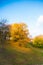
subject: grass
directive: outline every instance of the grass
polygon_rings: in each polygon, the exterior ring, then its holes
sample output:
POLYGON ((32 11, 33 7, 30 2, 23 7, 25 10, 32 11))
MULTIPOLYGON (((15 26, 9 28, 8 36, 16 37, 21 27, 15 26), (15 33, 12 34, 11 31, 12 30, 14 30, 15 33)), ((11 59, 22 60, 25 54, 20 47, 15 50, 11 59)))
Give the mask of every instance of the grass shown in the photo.
POLYGON ((0 52, 0 65, 43 65, 43 49, 32 47, 31 45, 27 46, 30 48, 26 48, 17 46, 12 47, 8 46, 5 50, 6 51, 0 52))

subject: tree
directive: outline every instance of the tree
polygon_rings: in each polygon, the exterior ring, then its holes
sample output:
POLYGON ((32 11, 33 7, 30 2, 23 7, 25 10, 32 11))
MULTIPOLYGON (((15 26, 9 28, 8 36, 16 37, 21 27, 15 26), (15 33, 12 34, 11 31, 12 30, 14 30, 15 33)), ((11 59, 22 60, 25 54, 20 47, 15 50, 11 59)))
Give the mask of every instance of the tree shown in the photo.
POLYGON ((17 43, 15 42, 19 43, 20 47, 23 43, 24 45, 30 41, 29 36, 28 38, 29 32, 27 28, 27 25, 24 23, 14 23, 16 24, 12 24, 10 27, 11 36, 15 43, 17 43))
POLYGON ((7 20, 6 19, 2 19, 1 21, 0 19, 0 41, 2 48, 3 51, 5 46, 6 37, 9 36, 9 29, 8 25, 6 25, 7 20))
POLYGON ((43 46, 43 35, 38 35, 40 36, 36 36, 33 40, 33 44, 34 46, 42 48, 43 46))

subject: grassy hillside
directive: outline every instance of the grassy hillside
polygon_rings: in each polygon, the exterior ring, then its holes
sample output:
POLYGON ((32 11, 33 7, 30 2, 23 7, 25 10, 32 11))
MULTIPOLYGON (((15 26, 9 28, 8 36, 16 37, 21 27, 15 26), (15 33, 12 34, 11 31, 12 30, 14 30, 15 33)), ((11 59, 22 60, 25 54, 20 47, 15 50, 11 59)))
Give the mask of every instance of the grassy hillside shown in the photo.
POLYGON ((0 48, 0 65, 43 65, 43 49, 35 48, 29 45, 29 48, 19 47, 20 46, 16 47, 17 46, 10 48, 12 47, 7 47, 5 51, 2 52, 0 48))

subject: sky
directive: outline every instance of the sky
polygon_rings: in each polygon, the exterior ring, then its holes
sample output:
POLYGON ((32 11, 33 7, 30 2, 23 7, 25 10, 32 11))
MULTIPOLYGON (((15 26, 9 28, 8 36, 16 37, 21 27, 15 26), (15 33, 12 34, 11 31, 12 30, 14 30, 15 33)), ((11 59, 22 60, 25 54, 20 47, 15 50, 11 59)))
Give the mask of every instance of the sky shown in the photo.
POLYGON ((30 36, 31 34, 33 38, 34 37, 38 35, 43 35, 43 0, 0 0, 0 19, 7 19, 9 21, 6 23, 10 24, 14 23, 18 23, 22 22, 27 24, 30 34, 30 36))

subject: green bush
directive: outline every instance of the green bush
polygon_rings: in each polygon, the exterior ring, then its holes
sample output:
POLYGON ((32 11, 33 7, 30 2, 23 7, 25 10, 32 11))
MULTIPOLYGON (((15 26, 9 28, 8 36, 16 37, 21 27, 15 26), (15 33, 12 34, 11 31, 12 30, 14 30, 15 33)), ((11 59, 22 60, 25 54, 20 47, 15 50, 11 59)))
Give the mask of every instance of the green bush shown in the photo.
POLYGON ((33 46, 40 48, 43 48, 43 36, 38 36, 34 38, 33 41, 33 46))

